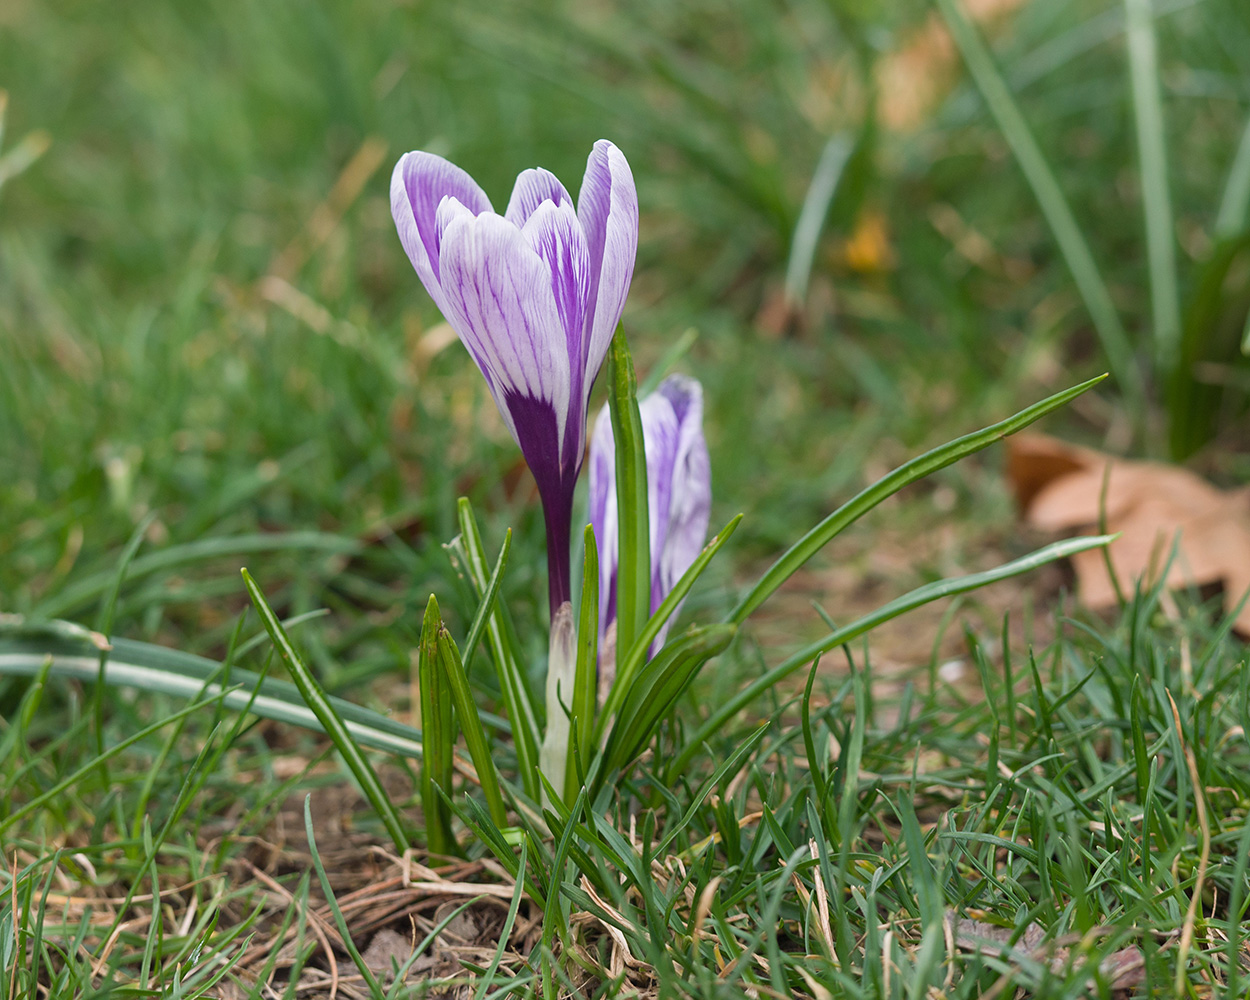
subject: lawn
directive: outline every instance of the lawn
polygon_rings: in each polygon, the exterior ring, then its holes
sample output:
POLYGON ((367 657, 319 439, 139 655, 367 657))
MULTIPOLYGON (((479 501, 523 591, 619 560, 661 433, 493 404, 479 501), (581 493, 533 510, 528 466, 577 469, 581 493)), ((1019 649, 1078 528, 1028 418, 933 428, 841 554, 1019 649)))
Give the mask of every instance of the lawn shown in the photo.
MULTIPOLYGON (((1250 964, 1242 922, 1250 902, 1250 662, 1217 592, 1124 580, 1118 606, 1090 611, 1061 556, 1090 545, 1021 525, 999 439, 1028 425, 1118 455, 1176 462, 1230 490, 1249 481, 1250 9, 1239 0, 685 2, 621 5, 347 2, 186 4, 11 0, 0 6, 0 999, 159 996, 225 998, 585 996, 1026 997, 1244 996, 1250 964), (518 172, 541 164, 576 194, 593 143, 606 137, 626 156, 638 194, 637 256, 617 342, 588 401, 614 407, 620 532, 617 611, 611 640, 564 657, 589 710, 574 714, 563 788, 532 760, 551 722, 543 677, 557 665, 541 490, 478 370, 415 273, 393 221, 389 177, 402 153, 424 149, 464 167, 501 211, 518 172), (647 395, 672 372, 701 382, 715 543, 667 637, 651 646, 643 469, 647 395)), ((584 475, 572 495, 572 617, 582 643, 600 632, 581 529, 598 509, 584 475)))

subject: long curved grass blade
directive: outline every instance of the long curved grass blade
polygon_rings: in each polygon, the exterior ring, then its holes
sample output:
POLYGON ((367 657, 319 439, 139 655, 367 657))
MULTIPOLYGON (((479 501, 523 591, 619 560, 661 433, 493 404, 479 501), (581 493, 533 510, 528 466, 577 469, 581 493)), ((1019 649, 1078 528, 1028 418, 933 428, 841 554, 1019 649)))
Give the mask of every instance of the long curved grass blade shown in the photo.
POLYGON ((615 713, 626 696, 638 671, 645 661, 647 653, 659 632, 685 598, 702 572, 735 531, 743 516, 739 513, 705 547, 650 618, 629 651, 614 680, 596 729, 596 742, 606 728, 607 721, 615 713))
POLYGON ((801 305, 806 297, 812 266, 820 235, 844 170, 854 149, 854 141, 847 132, 839 132, 832 136, 824 146, 808 187, 793 234, 785 280, 785 296, 791 306, 801 305))
POLYGON ((937 0, 937 5, 990 112, 1019 164, 1066 262, 1097 331, 1111 369, 1124 396, 1125 403, 1138 425, 1145 410, 1146 394, 1144 380, 1131 345, 1104 280, 1069 203, 983 39, 961 9, 959 0, 937 0))
POLYGON ((614 440, 618 526, 617 616, 617 658, 619 667, 650 613, 651 580, 647 475, 643 432, 637 397, 637 381, 623 330, 618 327, 609 349, 609 410, 614 440))
MULTIPOLYGON (((202 695, 216 705, 218 698, 223 706, 318 732, 326 732, 292 683, 269 678, 262 680, 254 699, 252 693, 260 679, 256 673, 232 667, 229 687, 210 680, 221 672, 220 662, 152 644, 117 638, 113 639, 104 679, 107 684, 190 698, 202 695)), ((97 678, 99 649, 86 630, 67 622, 44 622, 22 627, 0 627, 0 674, 37 676, 46 663, 50 676, 90 681, 97 678)), ((360 744, 416 760, 423 756, 421 732, 373 711, 332 696, 329 701, 350 732, 360 744)))
POLYGON ((1175 366, 1181 330, 1181 321, 1176 269, 1174 223, 1167 172, 1166 140, 1160 92, 1155 25, 1151 0, 1124 0, 1131 85, 1135 115, 1150 284, 1156 358, 1159 374, 1166 377, 1175 366))
POLYGON ((905 486, 984 448, 1020 430, 1083 393, 1108 377, 1101 375, 1051 396, 994 425, 971 433, 923 454, 899 467, 862 491, 811 529, 777 560, 730 614, 727 621, 740 624, 813 555, 854 521, 905 486))
POLYGON ((352 959, 369 989, 370 995, 374 1000, 383 1000, 385 995, 373 974, 372 970, 353 941, 346 919, 338 903, 317 847, 311 809, 311 795, 306 795, 304 805, 305 831, 311 857, 344 948, 352 959))
MULTIPOLYGON (((289 550, 348 554, 359 550, 359 543, 353 539, 321 532, 291 532, 283 533, 245 535, 203 539, 154 552, 134 559, 128 567, 126 579, 131 582, 157 572, 228 556, 238 556, 289 550)), ((106 592, 116 579, 116 568, 90 575, 50 596, 35 609, 35 616, 46 619, 57 619, 80 609, 106 592)))
POLYGON ((524 893, 525 875, 528 859, 528 843, 523 839, 521 846, 521 854, 518 864, 519 874, 515 882, 514 891, 504 923, 499 933, 498 944, 490 963, 486 969, 473 996, 473 1000, 484 1000, 488 989, 495 984, 495 975, 509 944, 524 893))
POLYGON ((1101 535, 1063 540, 1044 547, 1024 557, 983 572, 934 582, 917 588, 803 648, 763 675, 716 709, 669 765, 669 775, 680 773, 704 742, 759 695, 819 655, 853 640, 881 624, 917 607, 945 597, 961 594, 995 582, 1025 573, 1054 560, 1071 556, 1084 550, 1107 544, 1117 536, 1101 535))
POLYGON ((244 568, 241 572, 250 597, 264 625, 302 696, 349 767, 390 835, 397 851, 402 855, 410 846, 403 822, 360 747, 311 673, 303 663, 277 617, 248 571, 244 568))

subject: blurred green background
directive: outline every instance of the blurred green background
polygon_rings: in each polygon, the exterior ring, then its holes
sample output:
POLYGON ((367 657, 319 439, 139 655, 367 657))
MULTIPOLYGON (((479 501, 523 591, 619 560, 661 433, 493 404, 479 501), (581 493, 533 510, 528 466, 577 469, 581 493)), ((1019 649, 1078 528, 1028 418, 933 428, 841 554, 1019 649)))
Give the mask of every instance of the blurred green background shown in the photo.
MULTIPOLYGON (((742 509, 748 516, 718 587, 728 591, 743 563, 762 559, 887 466, 1107 368, 1098 337, 1037 200, 933 5, 832 0, 567 3, 221 0, 209 4, 6 0, 0 7, 0 87, 8 91, 0 181, 0 611, 95 619, 106 580, 136 528, 143 542, 118 606, 119 632, 198 650, 216 650, 246 599, 236 569, 245 560, 284 614, 329 606, 335 624, 308 639, 331 688, 396 664, 392 624, 416 621, 429 589, 441 589, 456 494, 467 493, 487 516, 496 546, 506 524, 519 530, 506 585, 514 613, 538 615, 541 525, 528 476, 465 352, 439 332, 440 319, 398 245, 388 207, 389 168, 406 149, 432 149, 468 169, 501 208, 520 169, 543 164, 575 191, 593 140, 608 136, 628 155, 643 210, 638 265, 624 322, 644 375, 693 327, 699 336, 678 366, 704 381, 718 525, 742 509), (241 561, 229 538, 320 531, 241 561), (150 560, 216 538, 223 559, 150 560)), ((1178 293, 1198 339, 1204 431, 1196 465, 1226 482, 1246 480, 1245 367, 1237 350, 1250 298, 1237 154, 1250 108, 1250 6, 1242 0, 1162 0, 1153 6, 1178 293)), ((1086 0, 983 0, 965 4, 1068 201, 1145 368, 1153 323, 1123 6, 1086 0)), ((940 476, 917 531, 950 521, 1011 544, 1013 510, 990 457, 940 476)), ((1170 388, 1160 372, 1146 381, 1154 406, 1139 425, 1127 420, 1114 385, 1050 426, 1111 449, 1161 452, 1170 388)))

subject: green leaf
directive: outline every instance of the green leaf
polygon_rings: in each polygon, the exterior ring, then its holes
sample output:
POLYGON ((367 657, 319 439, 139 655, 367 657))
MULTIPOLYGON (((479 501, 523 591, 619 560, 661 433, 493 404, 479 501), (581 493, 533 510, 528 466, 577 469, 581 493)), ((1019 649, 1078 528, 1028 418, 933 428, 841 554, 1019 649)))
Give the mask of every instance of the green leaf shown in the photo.
MULTIPOLYGON (((131 582, 162 571, 221 558, 289 550, 298 551, 319 551, 332 554, 346 554, 356 552, 361 546, 354 539, 318 532, 289 532, 207 538, 161 550, 133 560, 127 570, 126 579, 131 582)), ((86 577, 49 597, 35 609, 36 616, 42 619, 58 619, 70 612, 79 610, 108 591, 116 579, 116 569, 110 569, 86 577)))
POLYGON ((502 827, 507 823, 506 812, 500 791, 498 779, 487 736, 484 730, 461 657, 448 630, 440 623, 437 634, 438 661, 448 685, 458 718, 492 818, 497 826, 502 827))
POLYGON ((431 854, 448 856, 457 850, 444 800, 439 789, 450 795, 453 772, 454 729, 451 714, 451 700, 444 688, 444 673, 439 662, 438 635, 443 625, 436 599, 431 593, 424 616, 418 651, 418 672, 419 702, 425 751, 421 775, 421 796, 427 831, 427 844, 431 854))
POLYGON ((1097 331, 1111 370, 1138 427, 1145 411, 1146 394, 1143 376, 1113 301, 1069 203, 983 39, 961 9, 959 0, 937 0, 937 5, 990 112, 1022 170, 1066 262, 1097 331))
POLYGON ((1216 432, 1226 387, 1221 381, 1198 377, 1201 368, 1230 366, 1238 363, 1244 329, 1245 287, 1244 270, 1250 250, 1250 232, 1244 231, 1235 236, 1217 241, 1211 248, 1191 280, 1177 362, 1172 372, 1166 401, 1168 418, 1169 452, 1174 461, 1183 461, 1206 444, 1216 432), (1240 285, 1229 277, 1241 274, 1240 285))
POLYGON ((1013 434, 1080 395, 1108 377, 1103 375, 1079 384, 1032 405, 1007 419, 938 447, 902 465, 862 491, 815 526, 779 558, 731 613, 727 620, 739 625, 818 551, 858 518, 907 485, 1013 434))
POLYGON ((306 795, 304 806, 305 831, 311 857, 342 943, 369 989, 370 995, 375 1000, 383 1000, 385 995, 373 974, 372 970, 359 951, 352 938, 348 924, 334 893, 333 888, 320 857, 316 842, 311 810, 311 795, 306 795))
POLYGON ((1214 228, 1216 239, 1227 239, 1235 236, 1246 230, 1250 211, 1250 118, 1248 118, 1226 181, 1214 228))
POLYGON ((572 704, 572 715, 565 775, 565 800, 573 802, 577 787, 585 779, 584 770, 592 752, 597 694, 599 606, 599 572, 596 540, 592 526, 587 525, 584 530, 584 565, 572 704))
POLYGON ((1131 85, 1135 114, 1150 283, 1157 375, 1166 378, 1174 368, 1181 329, 1180 311, 1176 269, 1174 223, 1167 173, 1166 139, 1160 94, 1155 24, 1151 0, 1124 0, 1131 85))
POLYGON ((605 761, 602 776, 619 769, 636 757, 646 745, 660 721, 669 711, 696 672, 705 662, 725 649, 738 631, 735 625, 717 624, 691 630, 673 639, 643 668, 627 693, 604 750, 605 761))
POLYGON ((505 533, 505 539, 493 571, 482 596, 467 636, 463 656, 463 663, 468 667, 495 605, 502 576, 509 555, 512 535, 510 527, 505 533))
POLYGON ((806 298, 809 279, 821 232, 844 170, 855 147, 855 142, 848 132, 838 132, 827 141, 810 181, 792 238, 785 280, 785 298, 791 306, 801 305, 806 298))
POLYGON ((739 514, 705 547, 651 616, 626 656, 614 679, 596 728, 595 743, 601 737, 608 721, 617 710, 632 685, 634 677, 645 661, 648 652, 664 624, 669 620, 707 566, 735 531, 743 516, 739 514))
POLYGON ((618 543, 616 644, 618 668, 650 613, 651 577, 647 477, 644 438, 638 404, 635 373, 622 328, 618 327, 609 350, 609 410, 614 440, 618 525, 618 543))
POLYGON ((1049 562, 1109 543, 1115 536, 1104 535, 1070 539, 1054 543, 1021 558, 987 571, 939 581, 922 586, 808 645, 759 678, 716 709, 669 765, 669 775, 680 773, 698 751, 702 744, 758 696, 819 655, 854 639, 882 623, 922 605, 945 597, 967 592, 985 585, 1030 571, 1049 562))
POLYGON ((353 773, 362 790, 389 833, 397 852, 402 855, 409 846, 409 839, 401 818, 361 749, 312 674, 303 663, 277 617, 267 602, 262 592, 246 569, 242 569, 241 573, 254 606, 302 696, 353 773))
MULTIPOLYGON (((114 638, 104 677, 105 683, 190 698, 203 695, 213 703, 318 732, 326 731, 294 685, 233 667, 230 686, 212 681, 222 670, 219 662, 157 645, 114 638)), ((50 676, 92 681, 97 677, 99 646, 104 639, 73 623, 54 621, 0 624, 0 674, 36 676, 47 662, 50 676)), ((335 711, 359 744, 419 760, 423 753, 421 732, 373 711, 335 697, 328 698, 335 711)))
MULTIPOLYGON (((522 785, 530 799, 539 800, 538 775, 540 734, 529 689, 519 662, 509 638, 504 609, 496 602, 487 620, 486 635, 490 646, 504 704, 511 725, 522 785)), ((480 598, 484 599, 488 589, 487 561, 479 529, 470 503, 465 497, 458 500, 458 520, 470 578, 480 598)))

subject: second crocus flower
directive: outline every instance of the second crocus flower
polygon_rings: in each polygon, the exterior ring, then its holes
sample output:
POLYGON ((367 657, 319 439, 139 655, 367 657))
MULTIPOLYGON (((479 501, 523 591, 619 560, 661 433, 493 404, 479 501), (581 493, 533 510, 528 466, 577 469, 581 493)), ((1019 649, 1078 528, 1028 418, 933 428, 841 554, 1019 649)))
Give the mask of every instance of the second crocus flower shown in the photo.
MULTIPOLYGON (((710 463, 702 426, 702 388, 694 378, 675 374, 662 381, 656 391, 639 402, 647 466, 651 573, 650 612, 654 612, 704 547, 709 523, 711 496, 710 463)), ((611 650, 611 627, 616 617, 618 549, 614 438, 606 406, 597 419, 590 445, 589 511, 598 549, 600 573, 600 650, 611 650)), ((657 649, 662 644, 672 621, 671 617, 655 640, 657 649)))

